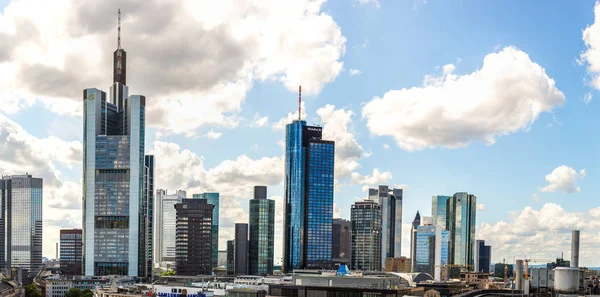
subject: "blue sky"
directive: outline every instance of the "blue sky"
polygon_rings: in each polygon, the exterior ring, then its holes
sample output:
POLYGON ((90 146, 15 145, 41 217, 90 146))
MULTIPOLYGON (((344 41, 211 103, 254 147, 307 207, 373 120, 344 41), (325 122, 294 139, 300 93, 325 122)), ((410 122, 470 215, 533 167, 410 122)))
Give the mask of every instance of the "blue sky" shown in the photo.
MULTIPOLYGON (((281 164, 283 131, 272 126, 297 109, 297 84, 307 85, 303 98, 308 123, 324 124, 331 135, 348 140, 349 157, 343 160, 360 164, 339 177, 335 197, 337 213, 347 219, 352 202, 367 195, 363 190, 376 169, 389 175, 370 179, 378 183, 404 186, 404 222, 410 224, 417 210, 428 216, 431 211, 431 196, 465 191, 475 194, 482 209, 477 212, 478 237, 492 242, 494 261, 522 254, 523 249, 546 259, 567 251, 568 228, 577 227, 583 229, 583 265, 600 265, 592 255, 585 255, 585 240, 591 246, 600 240, 600 234, 592 228, 598 223, 596 202, 599 143, 593 132, 598 125, 594 64, 594 38, 587 47, 583 39, 583 30, 594 23, 594 1, 547 1, 543 3, 530 1, 351 1, 329 0, 313 11, 304 12, 319 21, 296 21, 293 10, 271 21, 287 29, 279 33, 294 47, 279 49, 277 59, 266 54, 260 62, 246 57, 256 43, 248 42, 249 48, 236 46, 235 53, 242 62, 254 65, 218 76, 227 67, 228 51, 205 22, 206 38, 200 38, 197 32, 176 31, 187 38, 175 39, 173 47, 189 46, 198 57, 173 49, 174 54, 154 59, 131 32, 147 32, 157 42, 167 34, 141 26, 134 15, 157 13, 150 8, 137 12, 123 3, 123 46, 128 52, 129 67, 155 63, 160 59, 171 61, 164 69, 176 72, 188 68, 190 85, 166 85, 168 92, 151 84, 153 76, 164 76, 133 69, 129 74, 130 92, 146 94, 150 105, 165 104, 154 110, 170 118, 183 119, 172 126, 149 116, 146 149, 157 154, 157 164, 164 164, 156 187, 193 192, 211 189, 227 193, 221 243, 229 238, 233 222, 244 220, 252 184, 268 184, 270 196, 282 196, 281 168, 272 165, 281 164), (445 77, 444 65, 455 65, 449 75, 467 76, 483 67, 485 57, 496 52, 511 58, 505 47, 513 47, 545 70, 544 74, 516 75, 522 85, 536 85, 554 79, 556 90, 564 95, 546 100, 545 89, 532 94, 512 89, 518 82, 501 85, 511 95, 505 106, 515 103, 514 115, 503 115, 505 123, 528 114, 518 102, 543 100, 545 110, 534 114, 528 124, 498 128, 482 120, 495 142, 491 145, 481 136, 469 136, 477 127, 441 130, 466 139, 458 149, 417 134, 416 138, 427 142, 426 148, 406 149, 392 135, 380 135, 369 128, 370 119, 362 110, 376 97, 382 97, 392 90, 424 88, 424 76, 445 77), (190 102, 202 102, 216 93, 211 87, 198 87, 214 75, 219 82, 249 81, 241 96, 231 95, 208 105, 185 105, 190 102), (556 171, 556 187, 542 191, 549 183, 545 177, 563 165, 574 170, 556 171), (328 104, 343 113, 322 117, 317 111, 328 104), (288 62, 294 69, 278 69, 261 78, 264 68, 277 68, 288 62), (268 117, 268 124, 261 128, 251 124, 259 117, 268 117), (200 62, 212 57, 218 66, 209 67, 200 62), (589 50, 591 59, 580 61, 580 54, 589 50), (220 133, 216 140, 205 136, 210 131, 220 133), (225 115, 225 119, 208 120, 213 114, 225 115), (548 242, 549 248, 539 248, 540 240, 548 242), (188 108, 169 108, 178 102, 188 108), (587 93, 592 95, 591 102, 583 102, 587 93), (166 150, 169 145, 178 146, 177 150, 166 150), (548 222, 553 218, 564 226, 548 222), (233 101, 235 107, 222 107, 233 101), (238 158, 248 156, 247 163, 238 158)), ((0 115, 22 128, 35 139, 57 138, 75 149, 82 140, 78 97, 83 88, 96 87, 108 90, 110 83, 110 63, 99 64, 98 60, 110 61, 114 45, 116 6, 103 4, 106 13, 95 19, 75 19, 82 32, 58 33, 58 39, 84 44, 86 36, 97 43, 98 52, 86 52, 85 44, 71 54, 89 58, 84 63, 99 65, 98 71, 79 71, 72 90, 61 90, 58 95, 48 95, 22 81, 9 86, 0 84, 0 105, 18 102, 17 109, 0 108, 0 115)), ((30 0, 1 1, 0 36, 6 31, 13 45, 4 61, 0 44, 0 64, 22 65, 40 63, 26 57, 50 52, 53 57, 63 57, 49 49, 60 48, 65 43, 18 38, 31 32, 10 29, 19 17, 33 19, 33 25, 57 30, 69 22, 39 22, 30 0), (27 51, 29 44, 37 42, 38 51, 27 51)), ((55 193, 68 193, 69 205, 78 203, 81 193, 71 193, 81 181, 81 163, 60 160, 61 152, 54 152, 44 162, 46 169, 34 171, 57 180, 55 193)), ((57 75, 18 76, 41 85, 63 80, 78 63, 59 63, 52 65, 57 75)), ((69 215, 48 215, 45 232, 80 223, 76 204, 69 215)), ((462 85, 461 94, 488 96, 501 103, 507 98, 484 89, 476 82, 462 85)), ((17 161, 8 159, 0 163, 2 175, 22 170, 17 161)), ((387 115, 402 126, 411 121, 392 107, 387 115)), ((56 235, 45 235, 44 255, 52 255, 56 235)), ((438 105, 453 106, 454 98, 441 89, 438 105)), ((409 97, 419 102, 429 100, 415 92, 403 97, 389 97, 397 103, 409 97)), ((408 254, 408 242, 405 236, 403 253, 408 254)), ((506 83, 491 73, 490 80, 506 83)), ((441 125, 452 126, 452 120, 444 120, 441 125)), ((498 69, 498 77, 511 74, 498 69)), ((68 198, 45 196, 55 201, 68 198)), ((404 131, 417 131, 417 124, 404 131)), ((256 31, 265 32, 260 23, 256 31)), ((148 40, 144 46, 156 45, 148 40)), ((305 1, 292 2, 303 6, 305 1)))

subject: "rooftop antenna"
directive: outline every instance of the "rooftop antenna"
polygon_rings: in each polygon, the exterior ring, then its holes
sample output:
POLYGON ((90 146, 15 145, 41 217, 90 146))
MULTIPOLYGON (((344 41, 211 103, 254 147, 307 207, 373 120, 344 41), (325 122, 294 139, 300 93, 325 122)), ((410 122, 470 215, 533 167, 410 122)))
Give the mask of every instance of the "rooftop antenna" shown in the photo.
POLYGON ((299 85, 299 89, 298 106, 298 116, 300 122, 301 119, 301 85, 299 85))
POLYGON ((120 49, 121 47, 120 40, 121 40, 120 36, 121 26, 121 13, 119 8, 118 13, 118 48, 116 49, 120 49))

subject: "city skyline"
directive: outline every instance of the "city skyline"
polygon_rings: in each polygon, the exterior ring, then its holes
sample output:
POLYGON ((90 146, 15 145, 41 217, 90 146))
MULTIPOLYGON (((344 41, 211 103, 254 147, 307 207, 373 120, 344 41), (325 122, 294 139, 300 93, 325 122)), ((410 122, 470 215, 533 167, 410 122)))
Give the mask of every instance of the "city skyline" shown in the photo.
MULTIPOLYGON (((161 10, 152 4, 140 9, 125 0, 122 5, 122 46, 127 49, 127 82, 131 92, 148 95, 145 152, 156 156, 154 189, 185 190, 189 193, 220 192, 219 247, 224 249, 236 223, 248 222, 248 204, 254 184, 269 186, 269 198, 275 200, 275 263, 282 259, 283 181, 285 125, 298 118, 297 87, 303 85, 301 119, 323 126, 323 138, 336 142, 334 216, 349 219, 352 203, 367 197, 366 189, 382 184, 403 190, 402 256, 409 256, 410 220, 418 209, 423 216, 432 215, 430 197, 465 191, 477 195, 477 236, 493 246, 492 263, 527 253, 536 258, 552 259, 564 252, 568 258, 570 229, 582 229, 581 266, 599 266, 600 262, 584 250, 600 241, 594 226, 600 225, 600 206, 593 198, 598 167, 596 153, 600 143, 587 133, 600 124, 596 116, 598 38, 600 21, 595 21, 594 1, 582 1, 568 6, 552 3, 544 7, 510 1, 494 5, 467 0, 459 9, 449 4, 430 1, 360 1, 312 3, 297 0, 287 9, 274 2, 240 12, 226 1, 215 9, 166 1, 180 22, 167 15, 156 26, 143 25, 142 19, 155 19, 161 10), (257 23, 248 24, 237 15, 255 15, 257 23), (506 85, 507 81, 535 81, 531 84, 506 85), (404 107, 410 105, 416 108, 409 118, 404 107), (190 42, 188 35, 203 36, 190 42), (357 29, 355 23, 369 24, 357 29), (543 242, 548 248, 536 249, 543 242), (280 13, 274 20, 272 11, 280 13)), ((82 228, 83 126, 81 90, 99 86, 109 94, 116 41, 116 12, 119 7, 99 2, 93 12, 75 2, 53 3, 40 1, 36 10, 26 1, 0 1, 0 35, 12 41, 0 53, 0 148, 0 170, 7 175, 29 173, 44 179, 44 256, 53 258, 60 228, 82 228), (30 20, 33 30, 51 39, 28 39, 20 20, 30 20), (35 14, 42 9, 47 17, 35 14)))

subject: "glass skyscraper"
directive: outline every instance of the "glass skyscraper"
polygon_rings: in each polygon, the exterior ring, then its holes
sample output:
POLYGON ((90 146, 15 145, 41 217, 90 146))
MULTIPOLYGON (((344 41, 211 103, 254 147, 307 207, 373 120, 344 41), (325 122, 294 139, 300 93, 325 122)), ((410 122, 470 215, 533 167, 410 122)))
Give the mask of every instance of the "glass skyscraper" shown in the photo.
POLYGON ((475 247, 474 256, 475 266, 474 271, 477 272, 490 273, 491 261, 491 246, 485 244, 485 240, 476 240, 475 247))
POLYGON ((66 275, 82 275, 82 229, 60 229, 60 262, 61 272, 66 275))
POLYGON ((207 203, 206 199, 182 199, 182 202, 175 204, 176 214, 176 274, 183 276, 211 275, 213 271, 211 249, 212 251, 212 234, 211 230, 213 205, 207 203))
POLYGON ((447 204, 447 221, 446 226, 450 236, 449 259, 449 263, 455 265, 452 271, 452 277, 455 277, 459 272, 456 267, 471 271, 474 269, 474 245, 476 222, 476 196, 464 192, 454 193, 452 198, 448 199, 447 204))
POLYGON ((212 252, 211 256, 213 268, 218 266, 218 254, 219 248, 218 249, 219 240, 219 193, 215 192, 206 192, 208 193, 193 194, 193 199, 206 199, 208 204, 214 205, 213 211, 212 224, 212 252))
POLYGON ((322 127, 307 126, 305 121, 298 120, 286 125, 285 191, 285 202, 283 268, 285 272, 290 272, 294 269, 315 268, 331 268, 331 248, 333 209, 335 142, 322 140, 322 127))
POLYGON ((379 203, 382 212, 381 221, 382 232, 381 239, 381 268, 385 268, 385 258, 401 258, 402 221, 402 209, 403 189, 389 189, 387 185, 381 185, 376 189, 369 189, 369 199, 373 200, 379 203))
POLYGON ((445 230, 447 230, 446 225, 446 221, 447 207, 446 207, 448 199, 453 198, 450 196, 446 196, 438 195, 432 197, 432 210, 433 224, 440 227, 445 230))
POLYGON ((145 264, 141 271, 145 271, 147 277, 152 277, 153 262, 153 246, 154 242, 153 238, 154 230, 154 162, 154 155, 146 155, 144 164, 145 166, 145 175, 143 198, 143 223, 145 227, 145 236, 143 244, 140 244, 140 254, 146 254, 145 264))
POLYGON ((149 172, 146 167, 144 152, 145 138, 145 115, 146 97, 138 95, 129 95, 126 83, 126 53, 119 45, 114 53, 113 84, 110 89, 110 96, 98 89, 92 88, 83 90, 84 135, 83 140, 83 216, 84 275, 115 275, 146 276, 145 266, 149 253, 145 244, 147 233, 145 222, 148 214, 144 212, 144 199, 148 178, 144 175, 149 172))
POLYGON ((42 204, 43 182, 41 178, 33 178, 31 174, 21 175, 3 176, 0 182, 1 211, 0 216, 1 225, 0 232, 2 244, 0 248, 4 250, 0 254, 0 265, 9 271, 11 267, 16 267, 21 268, 29 272, 36 272, 41 268, 42 262, 42 204))
POLYGON ((420 272, 429 273, 435 280, 440 281, 441 279, 442 270, 448 263, 448 231, 444 230, 438 226, 429 225, 427 226, 417 226, 414 231, 416 240, 415 251, 413 258, 413 272, 420 272))
POLYGON ((264 186, 254 186, 254 199, 250 199, 249 206, 249 274, 254 275, 269 275, 273 273, 274 247, 275 202, 276 201, 267 198, 267 188, 264 186))
POLYGON ((352 234, 351 238, 352 244, 351 269, 374 271, 382 270, 380 266, 381 260, 381 239, 382 235, 381 216, 382 216, 381 207, 378 203, 372 200, 368 200, 361 202, 357 202, 351 206, 351 230, 352 234))
POLYGON ((158 189, 156 192, 155 215, 155 224, 156 226, 154 236, 154 258, 155 266, 161 267, 166 269, 170 269, 174 266, 176 258, 176 214, 175 205, 187 197, 185 191, 177 191, 177 193, 169 195, 164 189, 158 189))

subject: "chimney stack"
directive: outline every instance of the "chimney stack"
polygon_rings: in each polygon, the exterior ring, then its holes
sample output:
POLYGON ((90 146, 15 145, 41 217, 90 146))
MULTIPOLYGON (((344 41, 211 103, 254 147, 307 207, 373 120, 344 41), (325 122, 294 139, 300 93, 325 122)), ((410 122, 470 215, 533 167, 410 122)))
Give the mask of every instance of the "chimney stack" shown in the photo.
POLYGON ((579 266, 579 253, 580 235, 580 231, 578 230, 573 230, 572 233, 571 257, 571 259, 570 266, 573 267, 578 268, 579 266))

